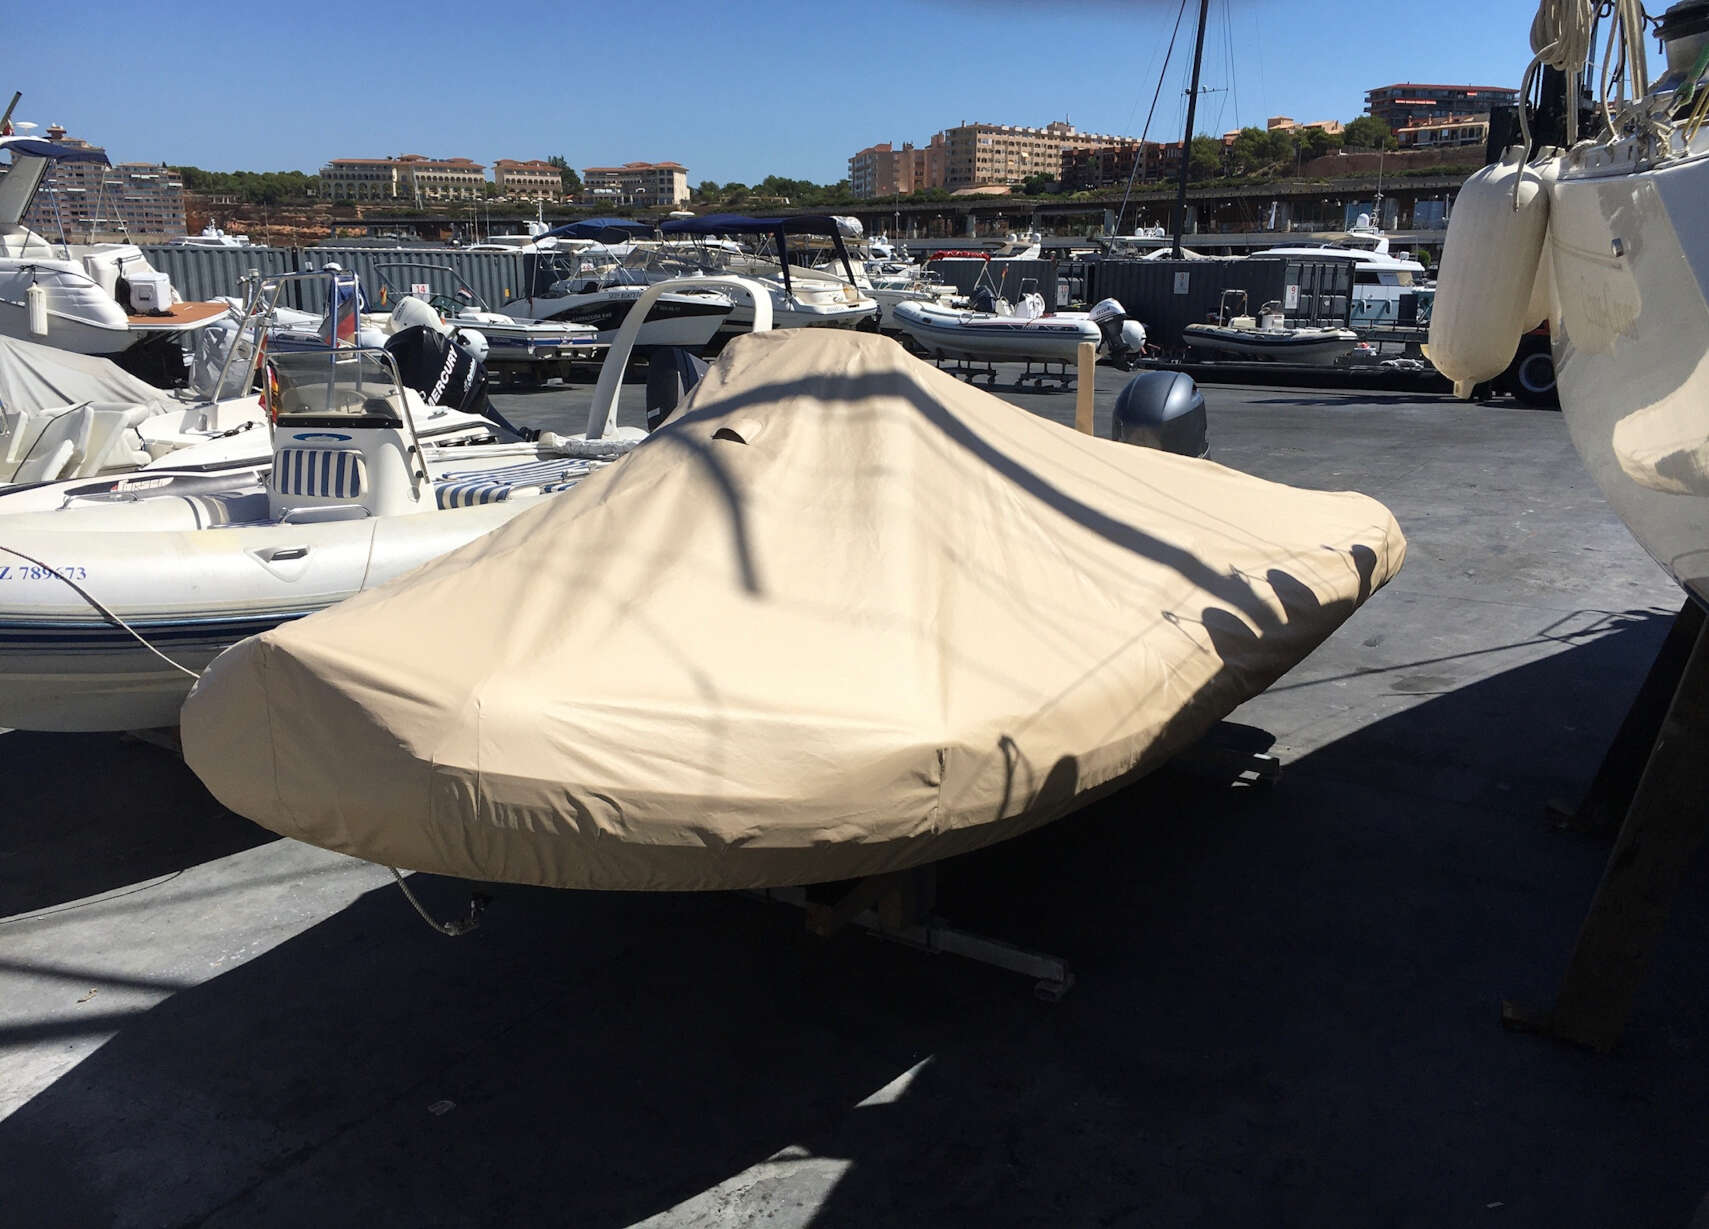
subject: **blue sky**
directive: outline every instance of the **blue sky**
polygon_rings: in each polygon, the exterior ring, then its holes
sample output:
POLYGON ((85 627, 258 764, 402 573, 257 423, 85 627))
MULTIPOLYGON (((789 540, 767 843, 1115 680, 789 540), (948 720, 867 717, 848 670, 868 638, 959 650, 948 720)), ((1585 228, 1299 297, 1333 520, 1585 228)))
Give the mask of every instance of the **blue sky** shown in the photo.
MULTIPOLYGON (((55 54, 9 56, 8 85, 25 93, 16 118, 61 124, 122 158, 231 169, 315 171, 328 157, 418 153, 492 160, 565 154, 576 167, 634 160, 679 160, 692 179, 754 182, 769 172, 827 182, 845 177, 847 156, 872 142, 916 140, 966 119, 1032 125, 1067 116, 1080 130, 1139 134, 1180 0, 931 0, 822 4, 800 2, 488 5, 461 0, 367 0, 345 5, 144 4, 86 0, 71 8, 35 3, 6 17, 12 48, 75 46, 74 72, 55 54)), ((1371 0, 1358 4, 1305 0, 1213 0, 1199 129, 1214 132, 1285 113, 1303 121, 1358 115, 1366 88, 1397 81, 1518 85, 1535 0, 1371 0)), ((1182 122, 1194 0, 1189 0, 1179 56, 1159 104, 1151 136, 1174 137, 1182 122)))

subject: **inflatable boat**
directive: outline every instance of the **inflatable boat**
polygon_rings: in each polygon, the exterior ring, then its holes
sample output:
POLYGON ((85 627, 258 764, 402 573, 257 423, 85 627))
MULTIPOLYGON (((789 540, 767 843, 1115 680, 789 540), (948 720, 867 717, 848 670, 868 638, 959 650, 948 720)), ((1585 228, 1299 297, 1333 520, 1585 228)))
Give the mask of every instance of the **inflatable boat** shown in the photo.
POLYGON ((1405 543, 1388 509, 1362 494, 1293 489, 1203 461, 1082 435, 961 383, 880 336, 803 329, 735 339, 653 440, 564 499, 543 502, 484 538, 352 601, 237 644, 207 669, 181 711, 185 760, 223 805, 281 834, 387 865, 481 880, 600 890, 720 890, 828 882, 893 872, 1017 836, 1162 763, 1308 655, 1401 567, 1405 543))
POLYGON ((1346 328, 1307 326, 1289 327, 1279 304, 1267 304, 1256 319, 1246 312, 1246 290, 1226 290, 1216 321, 1187 325, 1182 331, 1183 342, 1192 349, 1223 358, 1254 362, 1276 362, 1316 366, 1333 366, 1352 354, 1359 341, 1358 334, 1346 328))
MULTIPOLYGON (((56 488, 51 510, 0 515, 0 727, 69 731, 118 730, 170 725, 192 680, 218 652, 244 637, 326 607, 470 541, 630 452, 646 433, 614 426, 624 364, 646 312, 665 284, 641 296, 600 374, 586 435, 512 443, 444 445, 423 440, 393 352, 345 345, 315 353, 273 353, 263 359, 264 406, 271 425, 272 452, 267 465, 247 472, 149 471, 70 490, 56 488)), ((734 278, 703 278, 697 284, 758 291, 734 278)), ((756 328, 770 328, 762 292, 756 328)))
POLYGON ((1074 364, 1081 342, 1090 342, 1113 357, 1137 356, 1145 343, 1145 331, 1138 321, 1130 320, 1119 302, 1108 298, 1088 312, 1051 313, 1046 310, 1043 297, 1036 292, 1027 292, 1015 306, 981 291, 975 293, 973 310, 961 310, 926 301, 898 303, 892 314, 892 323, 932 357, 989 361, 1024 361, 1074 364))

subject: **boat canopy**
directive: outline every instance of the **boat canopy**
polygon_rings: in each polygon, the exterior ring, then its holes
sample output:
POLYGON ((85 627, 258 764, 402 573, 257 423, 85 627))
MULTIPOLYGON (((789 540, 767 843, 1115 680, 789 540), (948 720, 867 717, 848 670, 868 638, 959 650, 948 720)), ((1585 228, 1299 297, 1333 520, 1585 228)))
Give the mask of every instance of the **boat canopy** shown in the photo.
POLYGON ((854 282, 854 273, 843 238, 844 228, 833 215, 793 215, 767 218, 733 214, 713 214, 700 217, 664 221, 659 228, 664 235, 703 236, 746 234, 771 237, 787 291, 791 289, 786 237, 790 235, 811 235, 829 238, 850 282, 854 282))
POLYGON ((595 218, 579 220, 555 227, 539 235, 536 239, 555 238, 567 238, 590 239, 605 242, 618 242, 624 239, 650 236, 655 230, 653 223, 615 218, 595 218))
POLYGON ((111 165, 106 153, 101 150, 57 143, 41 139, 24 137, 0 138, 0 149, 10 150, 15 156, 37 157, 57 161, 85 161, 111 165))
POLYGON ((665 425, 620 462, 407 576, 233 646, 202 675, 181 714, 185 760, 222 803, 274 831, 384 864, 481 880, 622 891, 749 888, 850 879, 916 865, 1016 836, 1163 762, 1303 659, 1401 566, 1405 543, 1387 508, 1362 494, 1295 489, 1207 462, 1083 435, 960 382, 875 334, 807 327, 736 337, 665 425))

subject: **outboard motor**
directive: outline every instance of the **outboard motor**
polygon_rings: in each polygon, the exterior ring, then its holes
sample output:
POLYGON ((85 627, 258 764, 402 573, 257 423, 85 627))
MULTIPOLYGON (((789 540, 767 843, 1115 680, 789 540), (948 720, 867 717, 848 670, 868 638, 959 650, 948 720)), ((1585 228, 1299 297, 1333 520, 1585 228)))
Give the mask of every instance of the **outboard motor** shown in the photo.
POLYGON ((1111 438, 1117 441, 1193 457, 1205 457, 1208 453, 1208 425, 1204 399, 1194 380, 1183 372, 1156 370, 1135 374, 1118 395, 1112 417, 1111 438))
POLYGON ((384 349, 393 356, 404 385, 419 394, 427 405, 445 407, 483 416, 520 440, 537 439, 538 430, 514 426, 492 404, 488 396, 487 374, 474 346, 463 344, 457 335, 474 333, 484 345, 486 339, 473 330, 457 330, 449 334, 435 325, 412 325, 386 339, 384 349))
POLYGON ((1119 370, 1130 370, 1135 360, 1142 354, 1146 339, 1146 333, 1142 324, 1128 315, 1120 301, 1108 297, 1094 305, 1087 317, 1098 326, 1103 338, 1105 353, 1119 370))
POLYGON ((994 313, 996 309, 996 302, 994 294, 990 287, 981 284, 972 291, 969 297, 971 311, 982 313, 994 313))
POLYGON ((684 347, 660 347, 652 350, 648 357, 646 395, 646 420, 649 433, 657 429, 671 416, 708 370, 708 363, 684 347))

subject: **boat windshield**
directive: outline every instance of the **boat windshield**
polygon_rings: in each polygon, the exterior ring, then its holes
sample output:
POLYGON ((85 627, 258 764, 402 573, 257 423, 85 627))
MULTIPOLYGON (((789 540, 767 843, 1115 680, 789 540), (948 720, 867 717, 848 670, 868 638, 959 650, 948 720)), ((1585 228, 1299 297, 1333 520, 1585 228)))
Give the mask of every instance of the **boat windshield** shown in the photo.
POLYGON ((403 397, 396 368, 389 353, 371 348, 342 348, 329 350, 273 354, 268 357, 267 399, 271 417, 281 426, 403 427, 403 397))

